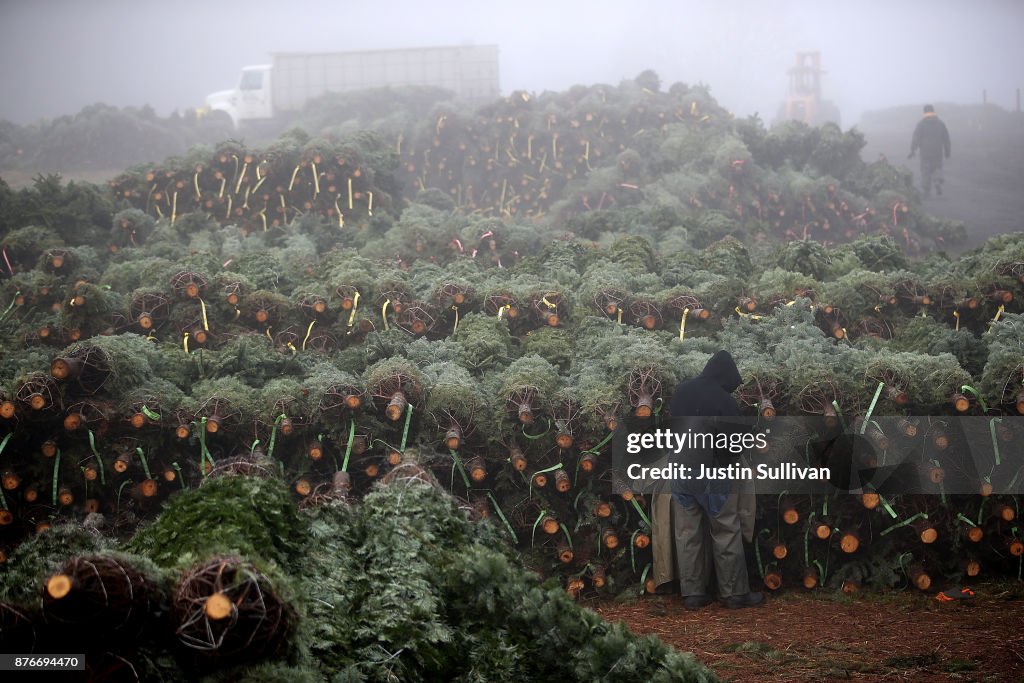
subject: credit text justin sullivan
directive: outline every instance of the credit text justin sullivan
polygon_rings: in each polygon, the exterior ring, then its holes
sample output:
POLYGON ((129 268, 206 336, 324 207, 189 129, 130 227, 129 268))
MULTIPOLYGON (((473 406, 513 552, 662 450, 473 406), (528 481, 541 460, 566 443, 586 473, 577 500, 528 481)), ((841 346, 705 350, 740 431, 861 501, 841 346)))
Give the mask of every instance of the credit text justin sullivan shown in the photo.
POLYGON ((756 468, 731 464, 727 466, 717 467, 707 467, 701 463, 693 467, 675 463, 658 467, 645 467, 635 463, 627 467, 627 477, 636 480, 647 479, 710 480, 830 480, 831 474, 828 467, 803 467, 787 462, 777 465, 758 464, 756 468))

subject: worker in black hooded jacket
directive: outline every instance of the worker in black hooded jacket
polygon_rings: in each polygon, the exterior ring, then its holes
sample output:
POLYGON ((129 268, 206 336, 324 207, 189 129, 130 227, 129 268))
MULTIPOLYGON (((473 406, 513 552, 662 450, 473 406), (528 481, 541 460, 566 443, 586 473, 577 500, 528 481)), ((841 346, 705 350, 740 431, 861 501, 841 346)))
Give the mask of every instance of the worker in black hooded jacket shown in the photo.
MULTIPOLYGON (((738 495, 735 483, 728 480, 673 481, 673 506, 676 559, 681 591, 686 609, 696 609, 710 604, 709 576, 712 563, 717 580, 719 599, 725 607, 738 608, 761 604, 763 594, 750 591, 738 507, 738 495)), ((705 419, 738 416, 738 408, 731 394, 741 385, 741 377, 732 355, 723 350, 713 355, 699 376, 677 385, 671 398, 670 411, 673 418, 687 418, 676 429, 688 423, 694 430, 735 429, 728 421, 705 419)), ((720 448, 689 454, 709 466, 736 459, 735 455, 720 448)))
POLYGON ((937 116, 932 105, 928 104, 924 106, 923 116, 916 126, 913 133, 909 158, 913 157, 920 148, 920 159, 921 179, 924 196, 929 198, 933 184, 938 195, 942 195, 943 177, 943 157, 949 159, 951 151, 950 135, 946 126, 937 116))

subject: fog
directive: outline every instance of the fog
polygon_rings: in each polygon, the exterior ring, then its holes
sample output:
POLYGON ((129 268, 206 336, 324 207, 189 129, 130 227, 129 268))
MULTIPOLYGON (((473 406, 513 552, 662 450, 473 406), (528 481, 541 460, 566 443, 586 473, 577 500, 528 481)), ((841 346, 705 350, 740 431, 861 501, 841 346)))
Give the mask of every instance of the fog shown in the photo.
POLYGON ((865 110, 928 102, 977 103, 986 89, 989 102, 1014 109, 1016 88, 1024 85, 1024 3, 1017 0, 865 0, 838 2, 824 0, 694 1, 517 0, 505 3, 405 0, 350 2, 199 0, 147 3, 136 0, 0 0, 0 118, 23 124, 41 118, 74 113, 91 102, 154 107, 160 115, 202 105, 207 93, 236 86, 241 66, 268 62, 271 51, 323 51, 474 43, 500 45, 501 92, 559 90, 577 83, 616 83, 651 67, 667 85, 673 82, 705 83, 722 104, 741 116, 756 112, 771 121, 788 89, 787 74, 797 51, 820 50, 825 68, 824 95, 839 106, 844 126, 854 125, 865 110))

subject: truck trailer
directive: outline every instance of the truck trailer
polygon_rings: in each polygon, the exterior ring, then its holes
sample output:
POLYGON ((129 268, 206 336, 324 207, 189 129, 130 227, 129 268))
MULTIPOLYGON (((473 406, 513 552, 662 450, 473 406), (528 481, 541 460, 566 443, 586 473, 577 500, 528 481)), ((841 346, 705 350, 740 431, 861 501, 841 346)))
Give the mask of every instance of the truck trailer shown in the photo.
POLYGON ((290 52, 272 53, 272 63, 243 67, 238 88, 213 93, 205 99, 208 112, 225 112, 236 126, 245 121, 270 119, 299 110, 311 100, 326 93, 385 87, 430 86, 452 91, 457 98, 469 101, 486 101, 500 96, 499 81, 498 48, 493 45, 469 45, 320 53, 302 53, 290 52))

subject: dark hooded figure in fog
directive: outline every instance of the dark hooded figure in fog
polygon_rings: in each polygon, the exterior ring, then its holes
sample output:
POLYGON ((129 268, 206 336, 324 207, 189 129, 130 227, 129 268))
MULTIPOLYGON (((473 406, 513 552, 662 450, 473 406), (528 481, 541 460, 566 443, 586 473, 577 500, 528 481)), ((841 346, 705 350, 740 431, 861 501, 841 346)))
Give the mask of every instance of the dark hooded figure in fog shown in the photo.
MULTIPOLYGON (((749 607, 763 602, 762 594, 750 592, 742 535, 736 481, 721 480, 700 480, 674 481, 672 502, 677 569, 685 608, 696 609, 711 604, 709 582, 712 565, 717 579, 719 598, 725 607, 749 607)), ((738 416, 738 408, 731 394, 741 385, 741 377, 732 355, 723 350, 714 354, 698 377, 680 383, 674 390, 669 407, 673 418, 684 418, 675 429, 691 429, 695 431, 734 431, 742 428, 721 419, 738 416)), ((701 462, 708 466, 721 466, 738 460, 738 456, 727 449, 712 448, 688 453, 691 462, 701 462)))
POLYGON ((938 195, 942 195, 943 177, 943 158, 949 159, 951 151, 951 144, 948 130, 944 123, 935 114, 933 105, 924 105, 923 116, 916 126, 913 133, 909 158, 913 157, 920 148, 920 157, 921 179, 924 196, 930 197, 933 185, 938 195))

